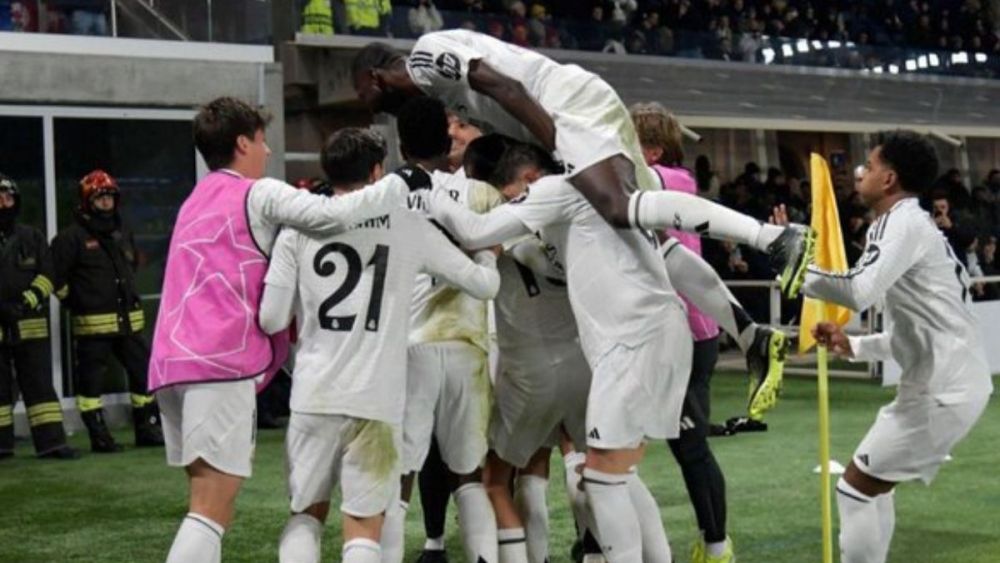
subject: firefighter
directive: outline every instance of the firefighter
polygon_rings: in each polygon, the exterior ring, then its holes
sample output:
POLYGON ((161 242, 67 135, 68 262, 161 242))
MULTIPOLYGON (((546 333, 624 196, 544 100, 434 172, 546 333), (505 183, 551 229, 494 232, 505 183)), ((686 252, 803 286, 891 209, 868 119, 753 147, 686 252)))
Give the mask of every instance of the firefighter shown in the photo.
POLYGON ((74 355, 77 405, 90 437, 92 452, 109 453, 120 451, 121 447, 115 442, 106 425, 101 396, 105 388, 105 376, 111 357, 115 356, 127 373, 132 407, 136 446, 163 446, 158 407, 146 388, 149 348, 142 334, 145 322, 135 278, 138 256, 132 233, 123 227, 119 210, 119 186, 107 172, 96 170, 84 176, 79 185, 80 206, 76 211, 74 223, 60 232, 52 243, 56 294, 70 310, 74 355))
POLYGON ((52 385, 48 323, 48 302, 52 289, 52 266, 46 239, 42 232, 30 226, 16 224, 21 202, 18 188, 11 178, 0 173, 0 459, 12 456, 14 452, 13 405, 13 387, 15 376, 25 403, 36 454, 44 458, 75 459, 79 454, 67 445, 60 402, 52 385))

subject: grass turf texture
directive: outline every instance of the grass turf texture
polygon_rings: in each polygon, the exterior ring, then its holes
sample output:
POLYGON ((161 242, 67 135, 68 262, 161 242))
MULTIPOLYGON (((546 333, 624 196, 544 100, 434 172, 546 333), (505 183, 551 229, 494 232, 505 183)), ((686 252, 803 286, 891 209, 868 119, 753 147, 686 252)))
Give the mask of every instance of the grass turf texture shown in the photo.
MULTIPOLYGON (((162 450, 128 450, 122 454, 101 456, 89 453, 76 463, 34 460, 29 445, 21 443, 15 458, 0 463, 0 561, 23 562, 45 561, 162 562, 187 505, 184 472, 165 467, 162 450)), ((729 528, 740 562, 820 562, 820 518, 816 466, 815 381, 795 378, 786 382, 783 399, 768 418, 770 432, 711 439, 711 445, 726 475, 729 505, 729 528)), ((1000 560, 1000 490, 996 468, 1000 463, 1000 408, 994 400, 979 424, 954 453, 955 461, 946 464, 931 488, 909 483, 900 487, 896 497, 897 523, 890 562, 994 562, 1000 560)), ((224 539, 224 561, 276 561, 277 543, 288 511, 283 476, 283 431, 264 431, 259 434, 254 474, 239 496, 235 525, 224 539)), ((697 530, 681 477, 665 446, 652 445, 640 472, 659 502, 676 561, 686 563, 697 530)), ((845 464, 881 405, 891 399, 892 392, 861 381, 834 381, 831 386, 832 456, 845 464)), ((552 562, 567 561, 574 528, 563 490, 561 460, 554 455, 550 497, 552 562)), ((713 380, 713 419, 720 421, 741 411, 745 389, 744 378, 723 374, 713 380)), ((424 542, 419 501, 415 499, 407 520, 407 563, 415 559, 424 542)), ((325 530, 323 561, 339 560, 340 524, 332 521, 325 530)), ((448 547, 452 561, 463 560, 452 504, 448 513, 448 547)), ((77 447, 86 447, 86 435, 78 434, 71 439, 77 447)), ((131 443, 129 434, 117 434, 122 443, 131 443)))

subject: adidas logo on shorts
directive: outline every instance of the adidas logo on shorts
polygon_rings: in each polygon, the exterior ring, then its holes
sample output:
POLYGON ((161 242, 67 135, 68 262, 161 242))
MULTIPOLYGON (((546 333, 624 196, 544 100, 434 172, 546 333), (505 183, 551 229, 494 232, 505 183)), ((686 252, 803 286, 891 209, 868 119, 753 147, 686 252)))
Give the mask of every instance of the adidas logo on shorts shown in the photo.
POLYGON ((600 439, 600 435, 597 428, 595 426, 588 434, 588 438, 598 440, 600 439))

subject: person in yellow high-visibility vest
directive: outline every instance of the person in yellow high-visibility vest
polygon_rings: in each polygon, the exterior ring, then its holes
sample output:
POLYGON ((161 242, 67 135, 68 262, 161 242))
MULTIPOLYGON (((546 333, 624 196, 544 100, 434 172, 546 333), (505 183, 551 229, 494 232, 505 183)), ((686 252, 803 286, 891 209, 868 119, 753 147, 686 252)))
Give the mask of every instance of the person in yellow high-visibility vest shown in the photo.
POLYGON ((334 34, 333 19, 333 13, 328 0, 309 0, 305 6, 302 13, 302 26, 299 30, 303 33, 318 34, 334 34))
POLYGON ((353 35, 376 36, 388 36, 387 29, 388 20, 392 10, 390 0, 343 0, 349 33, 353 35))

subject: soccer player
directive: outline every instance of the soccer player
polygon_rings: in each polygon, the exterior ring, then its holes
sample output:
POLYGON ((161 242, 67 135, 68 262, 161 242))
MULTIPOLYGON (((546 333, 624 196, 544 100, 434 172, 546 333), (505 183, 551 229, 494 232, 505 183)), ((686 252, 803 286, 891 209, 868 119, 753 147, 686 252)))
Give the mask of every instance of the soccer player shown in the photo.
POLYGON ((575 65, 562 65, 536 52, 514 46, 487 35, 465 30, 449 30, 423 34, 407 58, 381 43, 371 43, 357 54, 352 65, 353 83, 360 99, 373 111, 395 113, 407 98, 424 94, 440 98, 456 113, 483 121, 499 133, 555 151, 567 169, 570 184, 584 195, 602 217, 615 227, 660 229, 672 226, 718 238, 731 239, 770 253, 774 268, 781 273, 782 288, 790 298, 795 296, 813 252, 813 239, 810 229, 797 225, 782 227, 764 225, 752 218, 689 194, 658 190, 658 181, 643 164, 643 157, 627 110, 613 89, 603 79, 575 65))
POLYGON ((189 477, 189 511, 176 534, 167 563, 220 562, 222 536, 232 520, 235 499, 244 479, 250 477, 254 444, 255 379, 282 364, 281 339, 274 341, 258 327, 257 314, 269 253, 280 224, 314 230, 339 229, 371 216, 380 216, 403 204, 408 188, 403 178, 392 174, 369 189, 333 198, 311 194, 263 176, 270 151, 263 133, 269 118, 241 100, 223 97, 203 106, 194 120, 194 143, 212 172, 200 181, 179 210, 168 254, 163 291, 149 367, 149 385, 161 407, 168 465, 184 467, 189 477))
POLYGON ((984 349, 970 307, 968 274, 918 200, 937 175, 938 159, 929 141, 911 131, 898 130, 876 134, 857 189, 863 203, 878 216, 868 231, 866 248, 856 267, 847 272, 829 272, 810 266, 803 289, 806 295, 862 311, 883 301, 887 320, 884 333, 860 337, 848 337, 834 324, 822 323, 813 331, 818 341, 838 354, 859 361, 896 360, 903 370, 896 399, 882 409, 837 485, 841 559, 845 563, 876 563, 886 561, 894 528, 893 488, 900 482, 920 480, 929 485, 952 448, 968 433, 985 409, 993 388, 984 349))
MULTIPOLYGON (((497 535, 495 517, 483 484, 480 469, 488 448, 487 437, 492 391, 489 374, 486 303, 446 285, 429 275, 419 277, 413 297, 407 364, 409 372, 403 440, 403 478, 401 500, 387 513, 383 543, 386 562, 400 562, 403 555, 403 526, 415 472, 421 469, 428 454, 432 437, 436 437, 442 460, 452 473, 460 531, 468 560, 495 563, 497 559, 497 535)), ((408 164, 401 172, 409 175, 415 187, 422 182, 422 188, 411 192, 407 202, 412 210, 425 212, 431 185, 435 186, 470 212, 483 212, 502 203, 500 195, 486 184, 469 180, 462 174, 448 173, 448 156, 451 145, 444 105, 431 97, 419 97, 408 101, 399 113, 397 122, 401 151, 408 164)))
MULTIPOLYGON (((344 544, 341 559, 347 563, 378 563, 382 557, 379 543, 384 513, 397 493, 407 372, 406 349, 410 302, 418 272, 425 272, 480 299, 491 299, 499 285, 492 251, 479 252, 475 264, 423 218, 401 207, 386 214, 369 218, 336 235, 314 236, 291 229, 282 230, 275 245, 261 305, 261 327, 271 335, 288 328, 293 314, 300 326, 291 399, 291 413, 286 444, 292 515, 281 538, 280 561, 288 563, 319 562, 322 527, 328 513, 332 486, 341 484, 344 544)), ((378 181, 386 151, 384 141, 368 131, 349 127, 333 134, 323 150, 322 165, 336 197, 378 181)))

